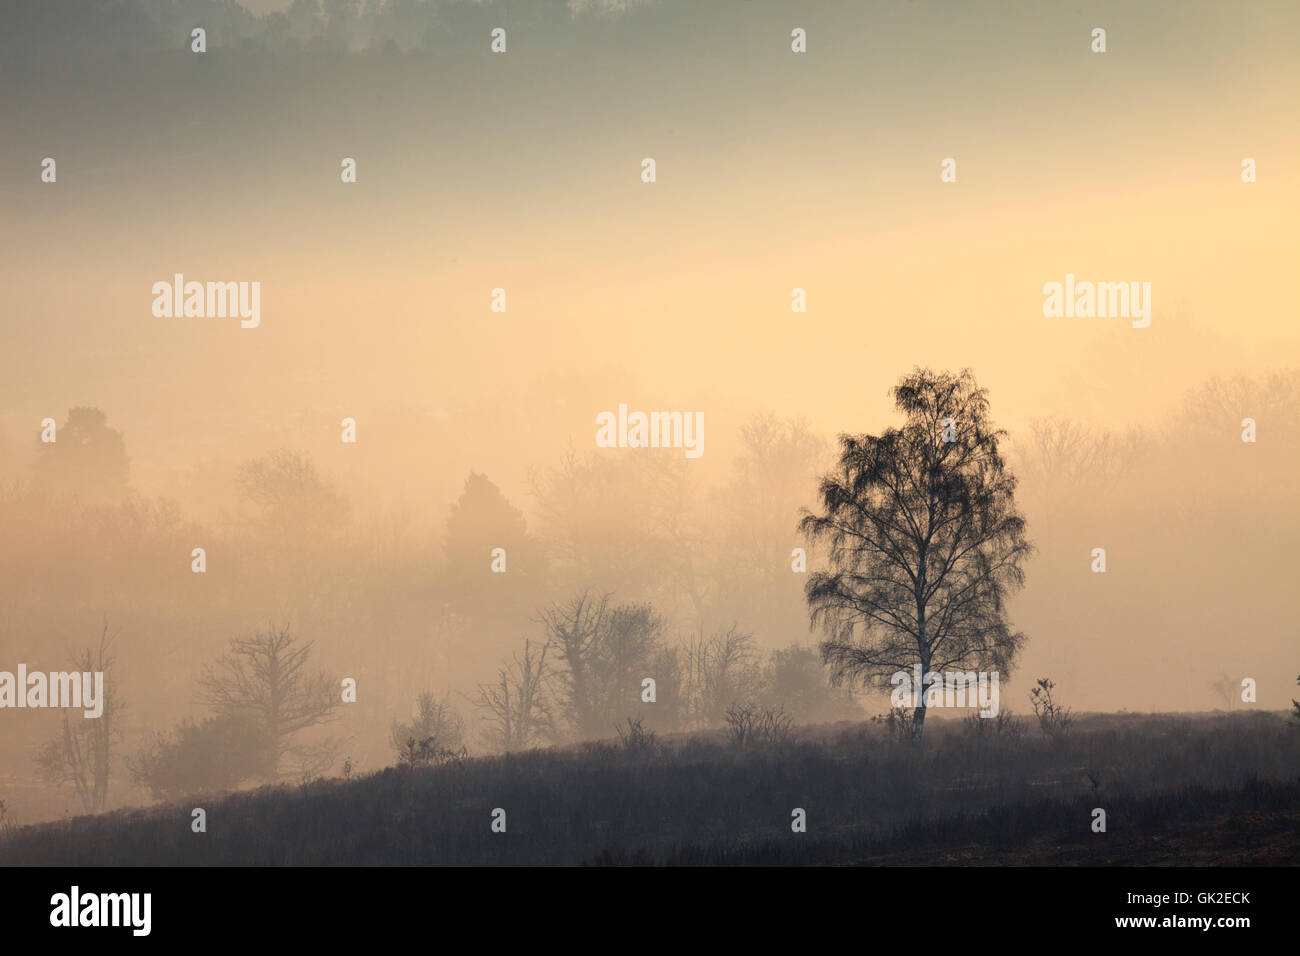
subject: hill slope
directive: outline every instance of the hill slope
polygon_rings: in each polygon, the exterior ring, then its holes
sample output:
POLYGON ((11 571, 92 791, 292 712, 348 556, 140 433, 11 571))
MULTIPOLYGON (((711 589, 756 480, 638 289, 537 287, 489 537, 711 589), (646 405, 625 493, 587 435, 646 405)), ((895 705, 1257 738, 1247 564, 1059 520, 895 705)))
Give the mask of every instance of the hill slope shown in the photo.
POLYGON ((866 865, 1300 863, 1300 734, 1277 714, 1192 716, 1085 715, 1065 742, 976 736, 958 722, 933 722, 923 751, 887 738, 876 724, 802 728, 788 742, 737 751, 716 735, 683 736, 634 750, 609 742, 483 758, 432 768, 395 767, 357 779, 320 779, 305 784, 194 798, 187 802, 22 828, 0 843, 0 863, 11 865, 497 865, 651 864, 866 865), (206 810, 207 832, 191 832, 191 810, 206 810), (1093 808, 1106 809, 1107 833, 1092 832, 1093 808), (791 832, 795 808, 806 813, 807 833, 791 832), (506 833, 491 831, 493 810, 505 810, 506 833))

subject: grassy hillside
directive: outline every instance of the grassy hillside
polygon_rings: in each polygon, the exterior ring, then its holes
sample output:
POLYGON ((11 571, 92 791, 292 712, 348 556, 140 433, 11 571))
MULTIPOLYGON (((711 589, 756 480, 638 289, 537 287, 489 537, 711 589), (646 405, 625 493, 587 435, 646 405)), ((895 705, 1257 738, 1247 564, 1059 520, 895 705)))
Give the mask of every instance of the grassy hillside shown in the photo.
POLYGON ((394 767, 366 776, 194 798, 187 802, 20 828, 0 843, 0 863, 46 865, 271 865, 876 864, 993 864, 1300 863, 1300 732, 1280 714, 1084 715, 1062 742, 1047 741, 1026 726, 1023 736, 977 736, 960 721, 932 721, 923 751, 896 740, 879 724, 804 727, 788 743, 737 750, 717 735, 680 736, 637 748, 614 741, 467 761, 437 768, 394 767), (1107 810, 1108 832, 1092 833, 1092 808, 1107 810), (190 831, 193 807, 206 809, 207 833, 190 831), (792 809, 806 810, 807 833, 791 832, 792 809), (490 831, 493 808, 506 810, 506 833, 490 831))

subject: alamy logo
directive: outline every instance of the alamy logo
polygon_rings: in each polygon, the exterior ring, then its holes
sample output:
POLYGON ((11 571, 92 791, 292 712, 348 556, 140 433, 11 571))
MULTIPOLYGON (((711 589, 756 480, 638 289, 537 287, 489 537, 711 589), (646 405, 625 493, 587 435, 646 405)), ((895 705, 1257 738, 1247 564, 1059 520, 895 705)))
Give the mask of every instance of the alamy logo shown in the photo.
POLYGON ((50 900, 52 907, 49 923, 55 927, 131 927, 135 936, 149 936, 151 929, 151 893, 93 893, 81 894, 78 886, 73 885, 69 893, 55 893, 50 900))
POLYGON ((927 672, 922 676, 921 665, 913 666, 913 672, 897 671, 889 682, 896 686, 891 695, 891 708, 917 707, 917 697, 924 692, 924 707, 979 707, 979 716, 983 718, 996 717, 999 711, 999 672, 927 672))
POLYGON ((683 448, 686 458, 699 458, 703 453, 703 412, 628 412, 627 404, 619 404, 617 413, 602 410, 596 417, 596 443, 598 447, 641 448, 683 448))
POLYGON ((28 674, 26 664, 19 664, 17 674, 0 670, 0 707, 35 708, 82 708, 85 718, 98 718, 102 716, 104 700, 103 692, 104 672, 35 672, 28 674))
POLYGON ((183 274, 176 273, 172 282, 160 281, 154 283, 150 292, 155 296, 151 313, 158 318, 184 317, 189 318, 212 318, 241 317, 241 328, 256 328, 260 323, 260 281, 212 282, 185 281, 183 274))
POLYGON ((1076 281, 1074 274, 1067 274, 1064 284, 1054 281, 1046 283, 1042 289, 1044 296, 1043 315, 1050 318, 1057 317, 1105 318, 1110 317, 1131 318, 1133 328, 1147 328, 1151 320, 1151 282, 1106 282, 1076 281))

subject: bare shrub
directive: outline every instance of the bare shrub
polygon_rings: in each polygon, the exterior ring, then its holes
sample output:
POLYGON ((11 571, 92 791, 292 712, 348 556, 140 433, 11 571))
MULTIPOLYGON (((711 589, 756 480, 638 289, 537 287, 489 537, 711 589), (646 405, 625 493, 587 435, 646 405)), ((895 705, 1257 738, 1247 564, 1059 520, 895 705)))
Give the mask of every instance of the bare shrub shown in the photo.
POLYGON ((1060 741, 1064 739, 1074 718, 1069 709, 1057 701, 1054 696, 1055 685, 1050 679, 1039 679, 1031 692, 1031 704, 1043 736, 1054 741, 1060 741))
POLYGON ((464 749, 465 726, 463 720, 447 699, 439 700, 429 691, 418 694, 417 711, 413 721, 394 721, 390 735, 390 741, 400 763, 417 764, 437 762, 435 758, 421 755, 435 755, 442 752, 455 753, 464 749))
POLYGON ((724 716, 727 740, 739 750, 758 745, 769 745, 785 743, 789 740, 792 718, 779 706, 762 706, 752 701, 740 703, 731 703, 724 716))
POLYGON ((636 752, 654 751, 657 747, 657 741, 656 734, 651 730, 644 727, 642 718, 627 717, 622 724, 616 724, 614 728, 618 736, 620 744, 625 751, 636 752))
POLYGON ((552 673, 547 661, 547 654, 551 647, 549 641, 536 650, 533 642, 526 640, 523 655, 515 654, 513 660, 499 667, 497 682, 479 685, 479 697, 475 704, 487 725, 489 742, 498 750, 508 752, 526 749, 556 735, 556 721, 549 686, 552 673))
POLYGON ((690 641, 685 650, 688 725, 700 729, 716 727, 726 722, 728 710, 738 700, 748 701, 758 694, 762 683, 759 653, 753 636, 734 625, 707 638, 700 635, 690 641))
POLYGON ((457 749, 441 746, 435 737, 430 737, 420 740, 410 738, 399 751, 399 764, 405 766, 442 766, 450 764, 461 765, 468 759, 468 750, 463 745, 457 749))
POLYGON ((914 739, 915 715, 912 708, 904 706, 891 708, 890 712, 880 715, 876 715, 871 718, 872 722, 882 725, 887 738, 900 742, 910 741, 914 739))
POLYGON ((1000 709, 995 716, 985 718, 976 713, 969 716, 963 721, 963 727, 968 735, 978 740, 995 740, 1018 741, 1022 738, 1024 730, 1023 723, 1008 709, 1000 709))

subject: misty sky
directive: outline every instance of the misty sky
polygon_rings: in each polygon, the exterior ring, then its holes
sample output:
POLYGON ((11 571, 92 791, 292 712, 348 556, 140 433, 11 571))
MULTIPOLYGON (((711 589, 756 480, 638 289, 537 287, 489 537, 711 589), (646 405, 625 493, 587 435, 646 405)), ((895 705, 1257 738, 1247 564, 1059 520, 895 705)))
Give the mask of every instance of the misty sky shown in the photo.
POLYGON ((794 17, 810 33, 807 55, 789 53, 790 14, 774 3, 662 4, 605 15, 548 4, 451 4, 412 55, 331 57, 224 50, 191 55, 184 37, 128 33, 124 16, 103 22, 51 12, 21 61, 6 66, 3 167, 6 346, 0 359, 4 436, 24 444, 35 420, 74 403, 103 404, 130 436, 137 481, 152 485, 174 455, 226 454, 257 438, 335 424, 341 409, 369 419, 397 407, 446 414, 458 404, 488 401, 502 414, 479 453, 492 464, 518 461, 509 413, 533 385, 563 402, 537 446, 588 441, 593 413, 621 399, 708 410, 719 449, 737 415, 754 406, 810 417, 830 431, 871 427, 887 409, 886 386, 912 364, 976 368, 1007 425, 1058 412, 1112 424, 1152 418, 1205 376, 1289 364, 1298 355, 1291 227, 1296 211, 1297 17, 1293 5, 1115 5, 1085 14, 1038 4, 814 4, 794 17), (178 271, 194 278, 261 280, 262 328, 151 317, 149 285, 178 271), (1041 286, 1064 275, 1153 282, 1153 325, 1139 332, 1116 320, 1044 320, 1041 286), (487 31, 499 22, 509 29, 509 53, 489 55, 487 31), (1108 28, 1108 53, 1089 52, 1092 21, 1108 28), (358 159, 359 183, 339 183, 341 157, 358 159), (809 313, 790 313, 791 287, 808 288, 809 313), (507 315, 487 311, 491 288, 509 291, 507 315), (57 187, 39 183, 39 161, 58 160, 57 187), (1258 160, 1259 183, 1239 182, 1241 157, 1258 160), (958 183, 939 183, 939 160, 957 159, 958 183), (657 159, 658 183, 639 182, 641 157, 657 159))

